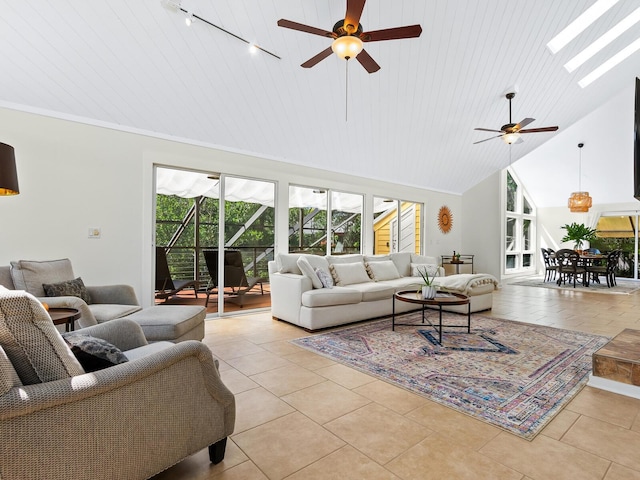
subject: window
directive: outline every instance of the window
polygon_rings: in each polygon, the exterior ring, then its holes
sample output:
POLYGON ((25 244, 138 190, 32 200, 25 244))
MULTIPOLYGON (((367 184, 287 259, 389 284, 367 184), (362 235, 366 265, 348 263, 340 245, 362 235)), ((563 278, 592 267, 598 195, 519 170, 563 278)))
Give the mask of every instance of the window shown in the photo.
POLYGON ((322 255, 326 254, 327 222, 327 193, 326 189, 295 186, 289 186, 289 251, 322 255))
POLYGON ((328 253, 338 255, 356 253, 361 253, 361 225, 363 206, 363 195, 328 190, 314 187, 289 186, 289 251, 323 255, 328 253))
POLYGON ((395 252, 402 252, 421 253, 421 220, 422 204, 379 197, 374 197, 374 217, 373 221, 374 235, 374 254, 385 254, 395 252))
POLYGON ((513 273, 535 269, 535 210, 531 202, 515 177, 507 169, 506 176, 506 200, 505 209, 506 213, 505 224, 505 273, 513 273))
POLYGON ((331 193, 331 253, 336 254, 361 253, 361 225, 363 201, 362 195, 333 191, 331 193))

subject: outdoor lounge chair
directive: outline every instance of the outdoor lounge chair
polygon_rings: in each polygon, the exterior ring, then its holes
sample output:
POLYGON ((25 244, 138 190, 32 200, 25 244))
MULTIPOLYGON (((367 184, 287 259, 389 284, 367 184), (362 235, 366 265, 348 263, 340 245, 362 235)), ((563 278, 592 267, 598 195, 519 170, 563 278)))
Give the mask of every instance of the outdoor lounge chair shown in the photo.
POLYGON ((230 294, 236 296, 239 304, 242 308, 244 301, 244 295, 257 285, 260 285, 261 294, 264 294, 263 287, 263 279, 256 277, 247 277, 242 258, 242 253, 238 250, 225 250, 224 255, 224 282, 221 290, 219 289, 218 274, 218 250, 202 250, 211 280, 207 288, 207 297, 205 305, 208 306, 210 294, 215 290, 223 294, 226 288, 232 289, 230 294))
POLYGON ((156 269, 155 298, 165 300, 177 294, 181 291, 188 288, 193 288, 195 296, 198 299, 198 292, 199 282, 196 280, 183 280, 173 279, 170 272, 165 248, 157 246, 156 249, 156 269))

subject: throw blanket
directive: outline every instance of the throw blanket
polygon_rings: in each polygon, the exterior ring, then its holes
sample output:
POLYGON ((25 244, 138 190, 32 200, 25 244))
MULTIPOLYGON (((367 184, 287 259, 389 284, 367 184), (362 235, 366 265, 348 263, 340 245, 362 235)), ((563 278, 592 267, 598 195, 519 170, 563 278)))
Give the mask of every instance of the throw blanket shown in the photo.
POLYGON ((497 289, 499 284, 496 278, 488 274, 458 274, 445 277, 438 277, 434 279, 434 284, 441 286, 447 289, 466 294, 474 287, 480 285, 493 283, 497 289))

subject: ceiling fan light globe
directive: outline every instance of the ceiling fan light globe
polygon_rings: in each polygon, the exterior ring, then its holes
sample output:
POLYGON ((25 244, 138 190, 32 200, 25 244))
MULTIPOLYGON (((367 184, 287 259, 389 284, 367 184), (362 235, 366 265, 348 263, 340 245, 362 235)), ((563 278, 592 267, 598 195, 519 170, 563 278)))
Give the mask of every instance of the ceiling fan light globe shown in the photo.
POLYGON ((345 35, 337 38, 332 42, 331 48, 335 54, 342 59, 347 59, 354 58, 363 50, 363 42, 357 37, 349 35, 345 35))
POLYGON ((509 133, 505 134, 502 138, 505 143, 510 145, 511 144, 515 143, 520 137, 520 133, 514 132, 513 133, 509 133))

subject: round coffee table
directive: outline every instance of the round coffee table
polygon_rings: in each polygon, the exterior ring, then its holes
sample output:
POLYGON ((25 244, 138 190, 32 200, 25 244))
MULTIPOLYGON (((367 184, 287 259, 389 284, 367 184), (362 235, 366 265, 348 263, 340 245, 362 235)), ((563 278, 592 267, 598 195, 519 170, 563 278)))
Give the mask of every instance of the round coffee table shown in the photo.
POLYGON ((416 324, 396 323, 395 304, 396 300, 405 302, 418 304, 422 306, 422 322, 424 325, 425 321, 438 332, 438 342, 442 344, 442 333, 443 329, 442 318, 442 310, 443 306, 464 305, 468 305, 467 318, 467 325, 447 325, 447 327, 454 328, 466 328, 468 333, 470 333, 470 301, 468 296, 462 294, 451 292, 438 292, 435 298, 430 299, 426 299, 414 290, 398 291, 393 295, 392 324, 392 330, 395 331, 395 325, 417 326, 416 324), (433 324, 425 315, 425 308, 427 305, 439 307, 439 321, 437 325, 433 324))
POLYGON ((55 325, 60 325, 65 324, 65 332, 74 331, 74 324, 75 320, 79 319, 81 315, 79 310, 74 308, 49 308, 48 313, 52 320, 55 325))

